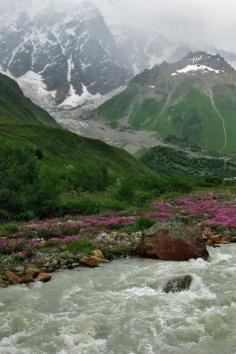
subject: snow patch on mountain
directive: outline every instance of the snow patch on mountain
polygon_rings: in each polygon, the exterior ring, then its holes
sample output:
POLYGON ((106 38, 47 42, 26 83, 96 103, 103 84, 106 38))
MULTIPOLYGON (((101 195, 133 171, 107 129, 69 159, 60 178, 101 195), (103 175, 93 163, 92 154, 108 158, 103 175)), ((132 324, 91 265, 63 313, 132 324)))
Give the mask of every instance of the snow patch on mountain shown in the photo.
POLYGON ((82 94, 80 95, 77 94, 72 84, 70 85, 70 89, 69 94, 66 98, 59 106, 60 107, 69 108, 73 108, 75 107, 84 105, 86 102, 91 101, 100 100, 102 97, 103 96, 98 93, 95 95, 91 95, 93 94, 89 93, 88 88, 82 82, 82 94))
POLYGON ((46 106, 51 105, 55 98, 56 92, 57 91, 48 91, 47 88, 46 84, 45 84, 41 75, 36 73, 32 71, 29 71, 17 79, 14 78, 24 92, 27 97, 28 97, 37 104, 42 104, 40 105, 46 106))
POLYGON ((203 73, 210 72, 218 74, 224 71, 222 70, 217 70, 212 68, 205 65, 202 65, 197 64, 193 65, 188 65, 182 69, 176 70, 176 72, 172 73, 171 76, 175 76, 179 74, 186 74, 186 73, 199 71, 203 73))

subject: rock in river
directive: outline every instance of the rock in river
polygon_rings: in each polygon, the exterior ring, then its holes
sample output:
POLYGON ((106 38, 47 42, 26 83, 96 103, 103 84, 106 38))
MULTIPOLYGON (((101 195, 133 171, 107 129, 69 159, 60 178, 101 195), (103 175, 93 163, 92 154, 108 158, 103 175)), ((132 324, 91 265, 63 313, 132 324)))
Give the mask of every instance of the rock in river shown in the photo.
POLYGON ((197 226, 191 226, 181 222, 167 222, 156 224, 145 232, 141 238, 138 248, 138 253, 140 256, 163 260, 186 261, 193 258, 194 259, 200 258, 207 259, 209 255, 205 244, 201 234, 201 228, 197 226))
POLYGON ((179 276, 169 280, 165 285, 162 290, 166 293, 170 293, 171 292, 175 293, 176 292, 180 292, 185 290, 189 290, 190 287, 192 282, 192 276, 190 275, 186 275, 182 276, 179 276))

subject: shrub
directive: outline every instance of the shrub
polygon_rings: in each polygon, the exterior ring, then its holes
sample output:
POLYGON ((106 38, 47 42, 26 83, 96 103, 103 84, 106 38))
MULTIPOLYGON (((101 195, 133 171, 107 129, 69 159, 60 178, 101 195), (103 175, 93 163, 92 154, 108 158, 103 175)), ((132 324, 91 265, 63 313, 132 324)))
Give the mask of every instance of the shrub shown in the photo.
POLYGON ((8 142, 4 141, 0 143, 0 194, 1 206, 0 217, 2 221, 13 219, 21 219, 23 218, 28 219, 35 216, 50 216, 55 209, 59 192, 58 187, 58 180, 50 174, 48 170, 42 168, 42 166, 38 159, 36 158, 35 153, 30 147, 14 142, 8 142))
POLYGON ((134 186, 132 182, 132 180, 124 178, 123 178, 118 181, 118 188, 116 193, 116 197, 120 200, 123 200, 131 202, 134 198, 134 186))
POLYGON ((76 166, 74 170, 70 171, 70 175, 68 177, 67 175, 69 185, 75 190, 79 190, 85 192, 89 192, 102 191, 106 190, 107 187, 109 183, 109 180, 108 171, 106 167, 102 165, 100 166, 96 166, 88 164, 84 167, 78 166, 76 166))
POLYGON ((93 242, 89 240, 80 240, 76 241, 73 241, 69 242, 66 248, 69 252, 76 253, 82 253, 91 254, 91 253, 94 248, 93 242))
POLYGON ((140 217, 136 220, 136 221, 135 225, 138 231, 142 231, 147 229, 154 225, 155 223, 155 221, 146 217, 142 216, 140 217))
POLYGON ((176 191, 184 193, 188 193, 192 191, 194 187, 194 185, 192 181, 181 177, 174 176, 172 177, 167 178, 168 184, 168 191, 172 192, 176 191))

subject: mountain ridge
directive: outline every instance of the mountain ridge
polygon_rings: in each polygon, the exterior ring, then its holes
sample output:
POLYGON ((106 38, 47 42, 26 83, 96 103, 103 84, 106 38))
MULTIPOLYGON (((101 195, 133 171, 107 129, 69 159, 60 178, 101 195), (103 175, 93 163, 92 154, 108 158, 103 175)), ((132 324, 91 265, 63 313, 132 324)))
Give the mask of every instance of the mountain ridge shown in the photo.
POLYGON ((234 152, 236 148, 235 138, 236 134, 236 122, 234 110, 236 103, 236 71, 219 55, 213 55, 203 52, 191 53, 176 63, 169 63, 165 62, 136 76, 131 81, 127 89, 119 95, 106 102, 98 108, 97 113, 99 117, 109 121, 117 121, 120 128, 125 121, 125 126, 135 129, 151 130, 157 133, 159 137, 164 138, 172 135, 181 138, 189 139, 194 144, 198 143, 201 148, 226 153, 234 152))

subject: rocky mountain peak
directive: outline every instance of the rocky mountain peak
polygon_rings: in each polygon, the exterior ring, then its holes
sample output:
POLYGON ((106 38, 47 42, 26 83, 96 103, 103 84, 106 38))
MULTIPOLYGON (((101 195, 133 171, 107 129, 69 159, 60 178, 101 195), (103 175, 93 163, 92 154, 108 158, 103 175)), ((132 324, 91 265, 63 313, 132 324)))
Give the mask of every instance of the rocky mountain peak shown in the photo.
MULTIPOLYGON (((197 51, 199 52, 191 52, 184 57, 180 62, 179 62, 181 66, 184 63, 192 67, 192 71, 205 71, 218 73, 229 72, 235 71, 222 56, 218 54, 211 54, 207 52, 201 51, 197 51)), ((188 68, 191 69, 190 67, 188 68)))
POLYGON ((6 73, 16 78, 25 91, 31 98, 37 97, 43 106, 47 106, 49 101, 59 105, 71 107, 82 105, 86 101, 94 96, 98 98, 127 83, 132 74, 122 56, 111 32, 98 8, 88 1, 77 3, 65 3, 62 7, 56 6, 57 0, 55 6, 47 7, 47 0, 43 5, 33 16, 21 9, 15 11, 11 24, 0 30, 0 68, 6 73))

